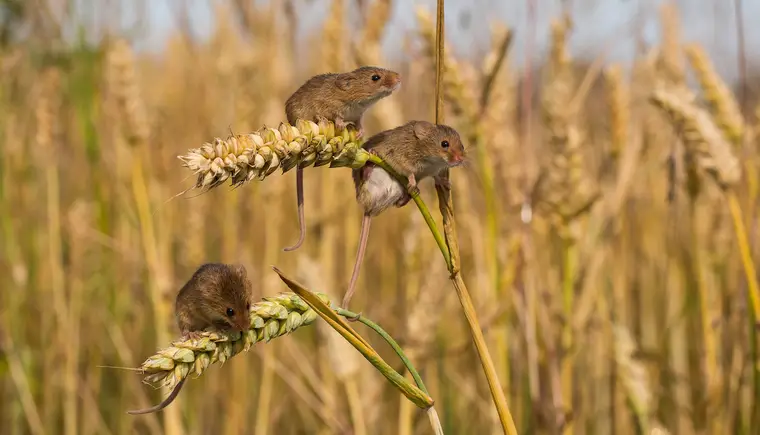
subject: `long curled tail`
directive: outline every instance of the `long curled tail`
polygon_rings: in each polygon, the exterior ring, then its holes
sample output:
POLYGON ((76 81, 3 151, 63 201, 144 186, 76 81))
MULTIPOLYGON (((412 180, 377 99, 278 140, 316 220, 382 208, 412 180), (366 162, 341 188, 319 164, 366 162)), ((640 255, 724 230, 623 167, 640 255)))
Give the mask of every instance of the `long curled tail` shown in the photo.
POLYGON ((177 384, 170 394, 165 400, 158 404, 152 407, 144 409, 138 410, 132 410, 126 412, 131 415, 136 415, 152 413, 159 411, 165 408, 175 400, 179 393, 183 385, 187 378, 186 376, 177 384))
POLYGON ((372 218, 370 214, 365 213, 362 220, 359 244, 351 279, 349 285, 342 302, 342 308, 347 309, 350 301, 354 294, 357 280, 366 249, 367 241, 372 218))
POLYGON ((282 249, 287 252, 296 250, 302 245, 305 239, 306 226, 305 222, 303 184, 303 168, 297 166, 296 173, 296 185, 297 193, 298 215, 300 234, 298 241, 292 246, 282 249))

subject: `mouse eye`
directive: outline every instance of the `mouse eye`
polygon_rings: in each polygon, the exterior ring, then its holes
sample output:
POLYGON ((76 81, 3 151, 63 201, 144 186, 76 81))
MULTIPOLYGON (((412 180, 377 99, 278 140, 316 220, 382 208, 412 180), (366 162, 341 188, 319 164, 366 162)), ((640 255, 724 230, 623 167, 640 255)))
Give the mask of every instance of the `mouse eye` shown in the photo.
POLYGON ((227 308, 226 312, 227 316, 231 317, 234 316, 234 310, 231 308, 227 308))
POLYGON ((448 148, 449 146, 449 142, 445 140, 441 142, 441 147, 444 148, 448 148))
POLYGON ((372 81, 377 81, 381 79, 380 75, 376 74, 375 74, 371 77, 372 81))
POLYGON ((249 310, 250 310, 250 304, 249 302, 246 306, 246 309, 249 310))

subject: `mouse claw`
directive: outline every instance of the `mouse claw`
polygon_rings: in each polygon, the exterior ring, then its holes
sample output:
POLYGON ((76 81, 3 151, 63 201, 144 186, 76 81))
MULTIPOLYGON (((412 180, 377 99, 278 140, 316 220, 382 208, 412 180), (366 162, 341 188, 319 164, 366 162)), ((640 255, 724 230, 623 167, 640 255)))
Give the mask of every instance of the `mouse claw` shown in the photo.
POLYGON ((395 206, 399 208, 405 206, 412 198, 412 197, 409 193, 405 192, 404 191, 404 195, 397 201, 396 200, 395 206))
POLYGON ((450 179, 439 176, 435 176, 434 178, 435 186, 441 188, 445 190, 451 190, 452 185, 451 184, 450 179))
POLYGON ((420 194, 420 189, 418 188, 414 174, 412 174, 408 176, 408 194, 412 196, 416 196, 420 194))
POLYGON ((198 340, 203 337, 199 331, 192 331, 185 334, 182 341, 197 340, 198 340))

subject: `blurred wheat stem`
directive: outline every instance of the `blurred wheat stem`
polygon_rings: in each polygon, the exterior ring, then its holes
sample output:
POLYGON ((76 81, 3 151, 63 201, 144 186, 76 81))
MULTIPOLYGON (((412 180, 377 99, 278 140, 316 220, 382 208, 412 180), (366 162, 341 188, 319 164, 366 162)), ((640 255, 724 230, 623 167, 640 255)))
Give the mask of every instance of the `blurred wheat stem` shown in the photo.
MULTIPOLYGON (((139 368, 142 373, 147 374, 142 382, 156 387, 163 386, 172 389, 183 379, 193 373, 198 377, 212 364, 224 362, 242 351, 248 351, 251 346, 261 341, 268 342, 272 339, 288 334, 300 327, 313 323, 318 315, 294 293, 283 293, 274 297, 265 297, 262 302, 251 305, 251 327, 245 334, 224 334, 213 331, 203 331, 199 339, 188 339, 172 342, 171 346, 161 349, 154 355, 145 360, 139 368)), ((328 300, 326 295, 319 294, 318 297, 328 300)))
POLYGON ((685 90, 672 90, 658 89, 651 95, 651 100, 668 115, 675 125, 683 132, 684 140, 697 156, 698 163, 713 177, 724 193, 728 201, 749 291, 749 296, 756 319, 760 318, 760 288, 752 258, 746 230, 744 226, 740 204, 733 187, 741 180, 741 167, 729 144, 725 139, 723 133, 705 110, 693 104, 694 96, 685 90))
POLYGON ((322 166, 359 168, 367 161, 369 154, 361 148, 361 142, 357 140, 355 132, 348 129, 338 130, 332 122, 316 122, 298 120, 295 126, 282 122, 278 128, 263 127, 257 131, 247 134, 231 135, 225 140, 219 138, 196 149, 192 149, 178 158, 184 162, 184 166, 195 172, 198 176, 195 188, 208 190, 225 183, 228 179, 233 187, 237 187, 255 179, 262 180, 280 168, 284 173, 295 167, 322 166))
MULTIPOLYGON (((453 201, 450 189, 436 186, 437 194, 444 227, 445 242, 448 249, 448 256, 444 253, 452 280, 462 307, 487 380, 494 404, 497 410, 504 433, 511 435, 517 435, 517 431, 511 414, 492 359, 481 330, 476 312, 467 288, 459 272, 460 255, 453 213, 453 201)), ((437 0, 436 30, 436 57, 435 120, 436 124, 443 124, 443 104, 444 100, 443 83, 445 59, 444 43, 445 39, 444 30, 444 0, 437 0)), ((444 170, 441 175, 444 180, 449 181, 449 170, 444 170)), ((421 202, 414 201, 419 205, 421 202)))
POLYGON ((753 261, 746 230, 743 221, 741 208, 736 194, 732 191, 726 192, 730 208, 742 260, 746 276, 750 299, 753 307, 755 321, 757 322, 760 317, 760 290, 757 279, 757 273, 753 261))
MULTIPOLYGON (((417 194, 411 194, 413 200, 417 206, 432 234, 444 258, 450 271, 452 268, 450 252, 443 235, 442 235, 435 222, 429 210, 421 197, 417 194)), ((379 157, 374 155, 370 155, 368 161, 379 166, 397 179, 402 185, 406 185, 407 182, 406 177, 404 177, 399 174, 379 157)))

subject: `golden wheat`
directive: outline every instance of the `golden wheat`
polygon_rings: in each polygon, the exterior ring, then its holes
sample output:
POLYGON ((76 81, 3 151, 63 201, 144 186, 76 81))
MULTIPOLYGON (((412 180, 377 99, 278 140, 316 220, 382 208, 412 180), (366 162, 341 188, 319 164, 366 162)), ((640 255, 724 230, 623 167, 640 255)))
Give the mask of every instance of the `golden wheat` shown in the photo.
POLYGON ((218 138, 179 157, 183 161, 185 166, 198 175, 195 187, 208 190, 218 186, 229 180, 232 186, 239 186, 255 179, 263 180, 278 169, 286 172, 297 165, 318 167, 328 164, 332 167, 362 167, 370 155, 361 148, 354 131, 350 129, 337 130, 331 121, 317 122, 297 120, 295 127, 287 123, 281 123, 278 128, 264 127, 257 131, 249 134, 231 135, 225 140, 218 138))
POLYGON ((719 185, 725 188, 738 182, 741 176, 741 165, 733 153, 732 148, 707 112, 694 104, 695 97, 686 90, 673 90, 657 89, 652 95, 652 101, 660 108, 671 117, 677 129, 682 130, 685 143, 694 150, 700 166, 713 176, 719 185))

